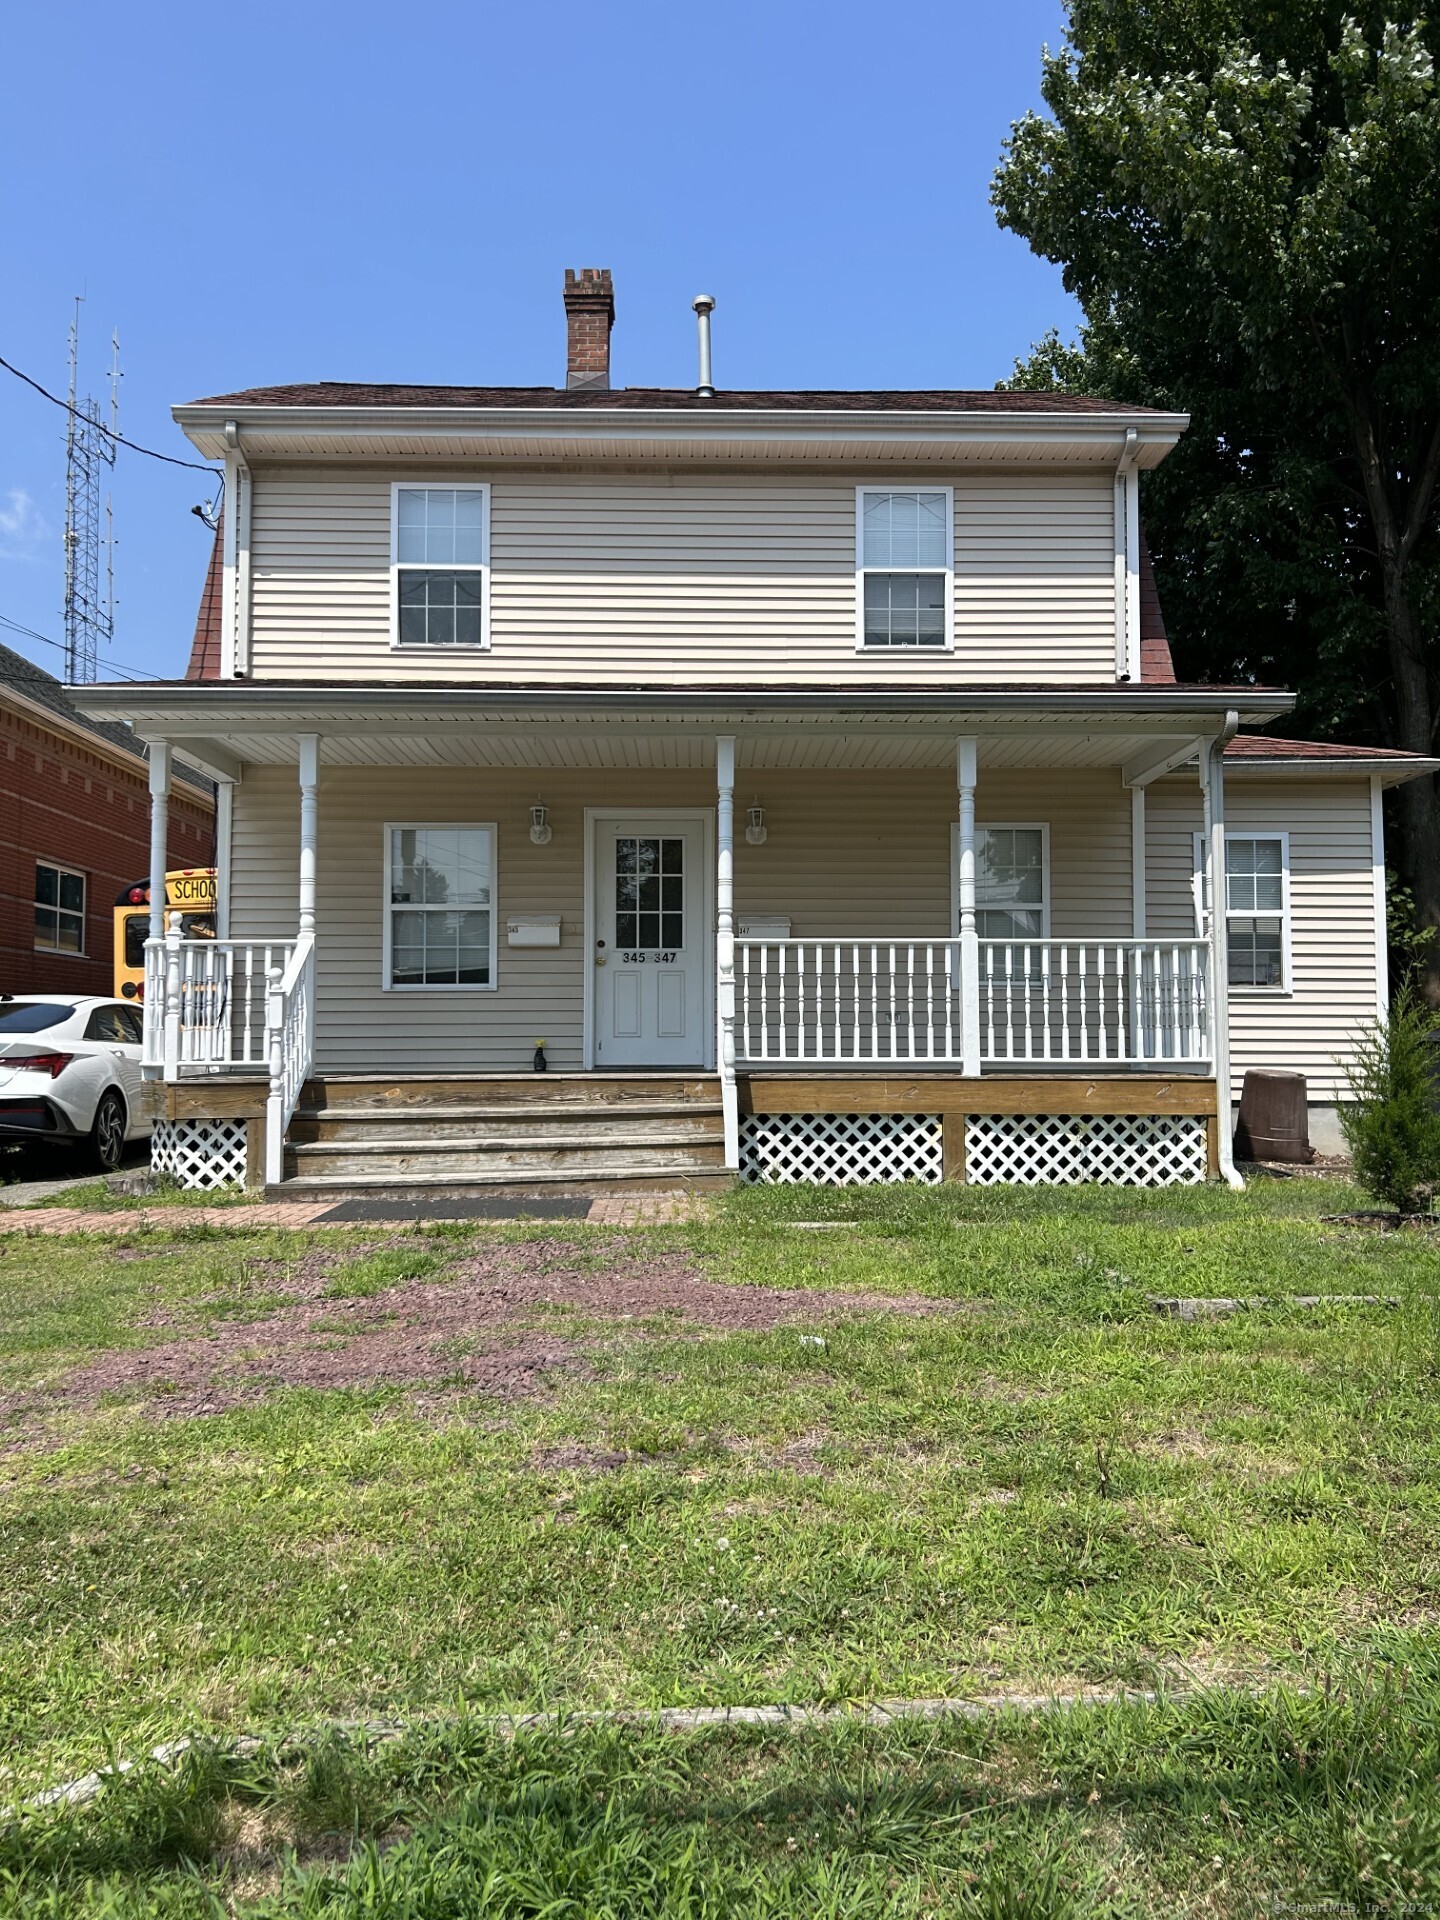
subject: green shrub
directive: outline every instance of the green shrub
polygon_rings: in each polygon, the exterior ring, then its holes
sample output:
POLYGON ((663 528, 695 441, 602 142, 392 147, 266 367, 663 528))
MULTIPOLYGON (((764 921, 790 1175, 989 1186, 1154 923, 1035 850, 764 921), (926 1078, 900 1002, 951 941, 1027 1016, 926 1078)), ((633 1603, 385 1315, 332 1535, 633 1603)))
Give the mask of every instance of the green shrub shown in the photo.
POLYGON ((1340 1108, 1340 1122, 1352 1155, 1357 1181, 1376 1198, 1408 1215, 1429 1209, 1440 1186, 1440 1112, 1436 1112, 1436 1071, 1440 1056, 1433 1038, 1435 1018, 1411 990, 1397 994, 1386 1020, 1375 1022, 1362 1039, 1347 1075, 1353 1100, 1340 1108))

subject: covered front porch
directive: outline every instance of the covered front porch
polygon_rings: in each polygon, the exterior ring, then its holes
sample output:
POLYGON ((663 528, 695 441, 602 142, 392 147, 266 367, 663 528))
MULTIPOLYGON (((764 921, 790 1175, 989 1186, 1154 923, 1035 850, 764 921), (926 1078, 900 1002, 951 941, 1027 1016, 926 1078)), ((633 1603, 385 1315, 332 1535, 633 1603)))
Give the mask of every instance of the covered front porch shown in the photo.
POLYGON ((632 1074, 713 1074, 722 1170, 750 1178, 1198 1178, 1226 1172, 1225 995, 1215 996, 1214 930, 1196 927, 1192 874, 1148 869, 1144 807, 1150 781, 1188 767, 1207 889, 1223 861, 1223 742, 1239 718, 1206 695, 1147 694, 911 702, 784 696, 745 707, 555 700, 396 696, 199 687, 157 690, 152 769, 157 841, 163 829, 169 747, 207 765, 222 783, 219 939, 187 942, 154 923, 147 953, 145 1068, 167 1126, 247 1105, 247 1152, 272 1186, 296 1171, 284 1144, 307 1087, 343 1076, 423 1083, 524 1086, 531 1113, 561 1105, 573 1083, 632 1074))

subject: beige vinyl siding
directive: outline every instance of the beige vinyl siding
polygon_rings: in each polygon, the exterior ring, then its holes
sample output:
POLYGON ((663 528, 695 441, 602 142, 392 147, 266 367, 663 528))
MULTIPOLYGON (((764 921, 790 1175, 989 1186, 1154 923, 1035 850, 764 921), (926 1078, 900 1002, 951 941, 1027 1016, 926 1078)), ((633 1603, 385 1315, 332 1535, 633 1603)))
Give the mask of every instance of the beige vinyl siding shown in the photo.
POLYGON ((567 682, 872 682, 877 678, 1090 682, 1114 677, 1112 484, 1108 473, 968 474, 955 478, 955 651, 856 651, 856 500, 854 476, 775 478, 376 471, 347 468, 259 469, 253 478, 251 671, 257 678, 567 682), (390 482, 461 478, 491 480, 491 651, 487 654, 390 648, 390 482))
MULTIPOLYGON (((1230 995, 1231 1054, 1237 1099, 1244 1071, 1252 1067, 1305 1073, 1310 1100, 1328 1104, 1345 1096, 1344 1062, 1352 1058, 1356 1033, 1375 1016, 1379 987, 1372 866, 1370 789, 1367 779, 1246 781, 1233 775, 1226 780, 1226 824, 1228 833, 1288 833, 1291 874, 1291 992, 1236 989, 1230 995)), ((1193 836, 1202 826, 1201 803, 1193 777, 1185 783, 1164 781, 1149 789, 1147 803, 1147 931, 1158 938, 1193 934, 1193 836)))
MULTIPOLYGON (((317 1060, 329 1071, 524 1071, 540 1037, 557 1070, 582 1066, 585 936, 584 809, 714 805, 713 774, 566 770, 529 776, 482 770, 324 767, 320 786, 317 909, 317 1060), (427 821, 497 823, 498 990, 387 992, 382 986, 384 824, 427 821), (562 914, 560 949, 508 949, 504 916, 524 911, 562 914), (552 842, 537 848, 529 842, 529 806, 539 797, 550 807, 552 842)), ((736 913, 787 913, 795 936, 948 936, 952 929, 951 824, 956 814, 956 786, 944 774, 786 774, 761 775, 737 788, 737 817, 756 797, 766 806, 769 840, 757 849, 736 833, 736 913)), ((1057 937, 1113 938, 1129 933, 1130 807, 1116 772, 983 773, 977 801, 979 821, 1047 821, 1051 828, 1052 930, 1057 937)), ((255 767, 236 791, 230 927, 236 939, 293 934, 298 886, 298 792, 294 770, 255 767)))

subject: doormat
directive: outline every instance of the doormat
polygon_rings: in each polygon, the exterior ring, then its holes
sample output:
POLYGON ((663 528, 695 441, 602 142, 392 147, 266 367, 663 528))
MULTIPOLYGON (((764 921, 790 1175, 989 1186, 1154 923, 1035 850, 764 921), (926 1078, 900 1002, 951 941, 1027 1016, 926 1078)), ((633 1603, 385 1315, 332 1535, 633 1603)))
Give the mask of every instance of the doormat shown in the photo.
POLYGON ((485 1220, 539 1219, 544 1220, 585 1219, 593 1203, 590 1196, 533 1196, 469 1195, 448 1199, 436 1197, 408 1200, 355 1198, 340 1203, 318 1216, 313 1224, 485 1220))

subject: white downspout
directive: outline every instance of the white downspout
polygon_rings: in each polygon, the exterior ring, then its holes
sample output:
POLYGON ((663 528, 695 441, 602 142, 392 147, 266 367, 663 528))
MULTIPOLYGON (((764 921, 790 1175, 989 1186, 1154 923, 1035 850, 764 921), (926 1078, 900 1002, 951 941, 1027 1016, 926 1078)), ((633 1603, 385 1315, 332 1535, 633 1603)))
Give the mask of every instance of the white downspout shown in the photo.
POLYGON ((242 447, 239 425, 232 420, 225 422, 226 456, 226 502, 223 552, 224 572, 224 613, 221 669, 222 677, 246 677, 250 670, 252 476, 242 447))
POLYGON ((1221 1176, 1232 1189, 1243 1190, 1244 1184, 1233 1161, 1232 1083, 1230 1053, 1228 961, 1226 930, 1226 871, 1223 755, 1238 729, 1240 720, 1236 710, 1228 710, 1222 731, 1209 742, 1200 759, 1209 914, 1211 1040, 1218 1121, 1218 1163, 1221 1176))
POLYGON ((1139 536, 1138 473, 1135 466, 1139 452, 1138 430, 1126 428, 1124 445, 1116 465, 1114 483, 1114 565, 1116 678, 1121 681, 1139 681, 1139 598, 1138 594, 1139 536))
POLYGON ((734 1035, 736 1002, 734 959, 734 910, 733 884, 735 736, 719 736, 716 741, 717 806, 716 884, 717 939, 716 950, 717 1051, 721 1086, 725 1166, 733 1171, 739 1168, 739 1124, 734 1035))

